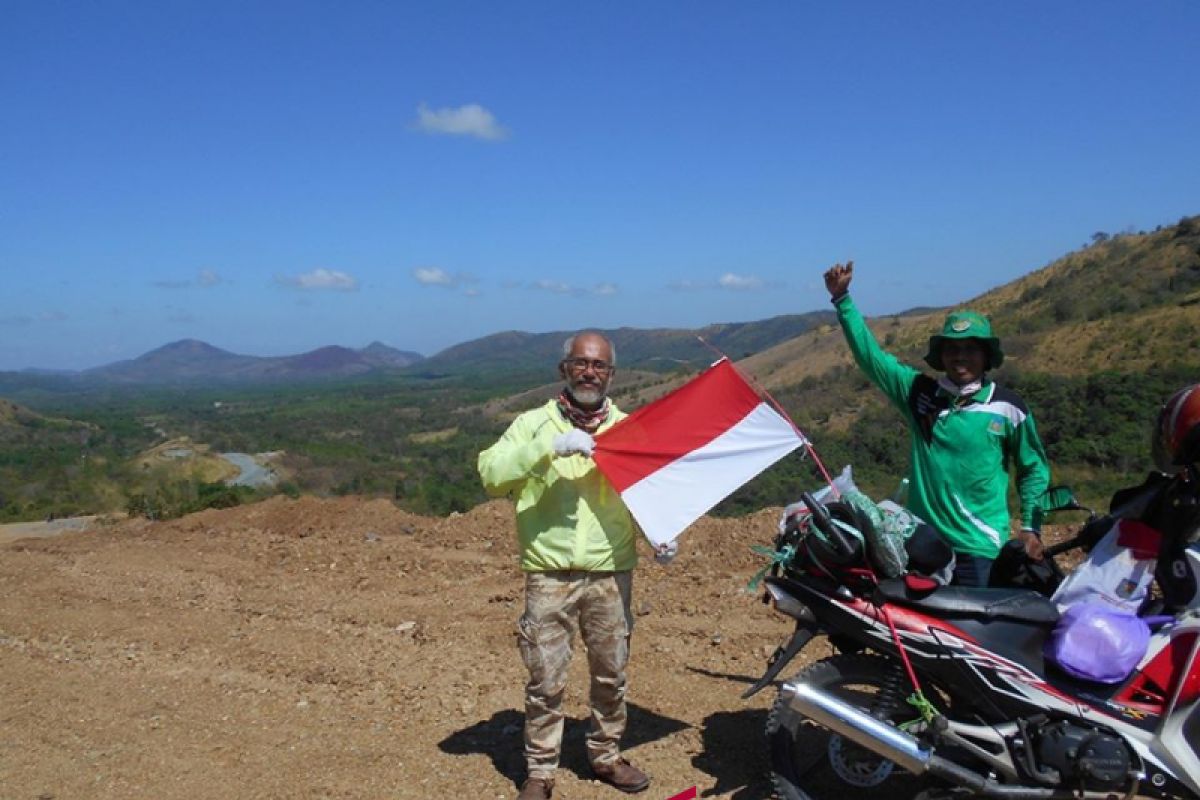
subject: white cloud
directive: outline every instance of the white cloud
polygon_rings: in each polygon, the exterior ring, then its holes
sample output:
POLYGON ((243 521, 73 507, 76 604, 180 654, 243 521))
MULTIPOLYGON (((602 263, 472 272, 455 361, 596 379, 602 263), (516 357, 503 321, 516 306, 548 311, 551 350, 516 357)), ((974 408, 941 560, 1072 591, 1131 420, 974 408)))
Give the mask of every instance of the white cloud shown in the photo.
POLYGON ((320 268, 295 276, 276 276, 276 282, 281 285, 304 290, 323 290, 354 291, 358 289, 358 282, 354 277, 342 271, 320 268))
POLYGON ((449 289, 461 289, 464 295, 472 297, 481 296, 476 286, 478 279, 468 273, 450 273, 443 269, 436 267, 419 267, 412 270, 413 277, 421 286, 449 289))
POLYGON ((64 321, 68 319, 68 315, 66 313, 59 310, 54 310, 52 311, 45 311, 38 314, 38 320, 45 322, 53 322, 64 321))
POLYGON ((194 286, 209 288, 221 284, 223 280, 218 273, 210 269, 200 269, 197 274, 195 281, 183 280, 163 280, 153 281, 152 285, 157 288, 173 290, 190 288, 194 286))
POLYGON ((762 279, 755 276, 743 276, 732 273, 726 273, 718 279, 718 285, 720 288, 733 290, 753 290, 763 288, 764 284, 762 279))
POLYGON ((428 268, 415 268, 412 273, 417 282, 426 286, 443 286, 448 287, 454 285, 454 281, 451 275, 442 269, 434 267, 428 268))
POLYGON ((491 141, 508 138, 509 132, 497 122, 494 116, 488 110, 477 104, 469 104, 454 108, 429 109, 423 102, 417 109, 417 119, 413 126, 423 132, 436 135, 468 136, 491 141))
POLYGON ((533 288, 557 294, 570 294, 579 291, 574 287, 565 283, 557 281, 545 280, 538 280, 533 284, 533 288))
POLYGON ((712 290, 735 291, 753 291, 774 288, 782 288, 785 284, 775 281, 768 282, 758 276, 740 275, 733 273, 724 273, 716 281, 685 279, 670 282, 665 286, 671 291, 693 291, 712 290))
POLYGON ((556 294, 571 295, 613 296, 619 292, 619 285, 609 282, 603 282, 590 287, 581 287, 559 281, 549 280, 540 280, 530 284, 531 288, 556 294))

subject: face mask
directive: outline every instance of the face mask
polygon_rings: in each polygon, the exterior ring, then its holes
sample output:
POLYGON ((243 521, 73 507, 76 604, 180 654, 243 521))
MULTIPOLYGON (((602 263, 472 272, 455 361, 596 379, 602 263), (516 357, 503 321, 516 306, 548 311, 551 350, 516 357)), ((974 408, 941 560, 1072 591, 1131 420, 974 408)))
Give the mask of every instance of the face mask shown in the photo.
POLYGON ((982 380, 977 380, 965 385, 960 386, 956 384, 947 377, 943 376, 938 379, 938 387, 950 395, 957 397, 970 397, 979 391, 982 387, 982 380))

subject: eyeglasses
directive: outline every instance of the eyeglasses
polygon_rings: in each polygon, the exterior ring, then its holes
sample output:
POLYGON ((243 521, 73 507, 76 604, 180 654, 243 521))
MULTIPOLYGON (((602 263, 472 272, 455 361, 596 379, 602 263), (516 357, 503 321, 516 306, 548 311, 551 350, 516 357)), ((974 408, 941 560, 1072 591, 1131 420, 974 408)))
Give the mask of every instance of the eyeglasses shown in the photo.
POLYGON ((589 367, 598 375, 606 375, 612 372, 614 366, 607 361, 596 359, 589 359, 580 357, 564 358, 562 364, 573 373, 581 374, 586 371, 589 367))

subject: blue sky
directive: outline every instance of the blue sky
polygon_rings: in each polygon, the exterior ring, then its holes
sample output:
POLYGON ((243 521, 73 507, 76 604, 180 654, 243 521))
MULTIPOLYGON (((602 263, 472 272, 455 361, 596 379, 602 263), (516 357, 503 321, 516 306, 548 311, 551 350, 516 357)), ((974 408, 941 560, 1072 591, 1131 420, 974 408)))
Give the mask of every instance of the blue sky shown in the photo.
POLYGON ((1200 212, 1200 104, 1193 98, 1200 66, 1200 2, 1151 2, 514 2, 71 2, 8 0, 0 36, 0 369, 90 367, 137 355, 178 338, 198 338, 237 353, 280 356, 334 343, 358 348, 374 340, 424 353, 501 330, 547 331, 591 326, 690 327, 824 308, 821 271, 836 260, 856 259, 856 296, 868 314, 960 302, 1044 265, 1103 231, 1148 230, 1200 212))

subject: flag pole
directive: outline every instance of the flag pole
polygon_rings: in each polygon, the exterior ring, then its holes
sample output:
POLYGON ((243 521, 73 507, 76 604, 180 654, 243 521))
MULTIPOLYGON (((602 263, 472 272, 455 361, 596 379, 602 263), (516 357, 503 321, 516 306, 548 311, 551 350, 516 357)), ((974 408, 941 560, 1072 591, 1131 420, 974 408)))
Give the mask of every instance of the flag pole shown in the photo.
POLYGON ((793 429, 802 440, 806 451, 811 457, 836 498, 840 497, 840 493, 835 485, 833 480, 817 453, 809 438, 797 425, 786 411, 771 394, 752 377, 736 366, 732 359, 701 336, 695 336, 703 345, 723 359, 728 361, 735 372, 757 392, 769 402, 772 407, 793 429))

